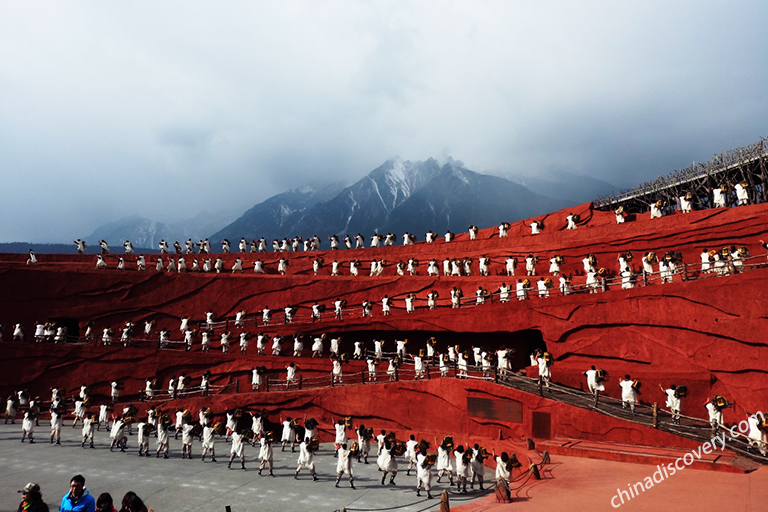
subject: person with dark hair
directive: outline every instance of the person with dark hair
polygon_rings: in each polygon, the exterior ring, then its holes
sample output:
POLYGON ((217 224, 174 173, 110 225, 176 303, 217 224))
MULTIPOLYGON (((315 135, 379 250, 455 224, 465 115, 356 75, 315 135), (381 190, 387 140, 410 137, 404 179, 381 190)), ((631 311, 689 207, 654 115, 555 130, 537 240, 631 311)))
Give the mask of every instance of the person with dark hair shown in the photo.
POLYGON ((479 482, 480 490, 484 490, 483 484, 484 482, 484 460, 485 456, 478 443, 475 443, 473 451, 473 455, 470 466, 470 475, 471 473, 470 487, 474 489, 474 483, 476 479, 479 482))
POLYGON ((18 508, 18 512, 49 512, 49 507, 42 499, 41 490, 39 484, 31 482, 27 484, 21 490, 17 491, 22 494, 22 500, 18 508))
POLYGON ((510 471, 508 467, 508 463, 510 458, 507 452, 502 452, 500 456, 496 456, 495 448, 493 452, 493 457, 496 463, 496 472, 495 474, 497 482, 500 480, 503 481, 504 485, 508 486, 510 479, 510 471))
POLYGON ((415 439, 415 435, 411 434, 408 441, 405 442, 406 447, 406 451, 405 455, 409 462, 408 468, 407 466, 406 471, 406 475, 410 477, 410 472, 413 467, 417 465, 416 454, 416 448, 418 443, 415 439))
POLYGON ((136 493, 130 491, 125 494, 122 500, 120 512, 153 512, 152 510, 147 508, 143 501, 136 493))
POLYGON ((70 484, 70 490, 62 499, 59 512, 95 512, 96 507, 94 498, 89 493, 85 486, 85 478, 79 474, 72 477, 70 484))
POLYGON ((625 411, 628 403, 630 407, 632 414, 635 414, 635 405, 637 401, 637 392, 635 388, 635 382, 631 379, 629 374, 626 374, 624 379, 619 384, 622 390, 622 407, 625 411))
POLYGON ((112 496, 108 493, 102 493, 96 500, 96 508, 97 512, 118 512, 115 508, 112 496))
POLYGON ((454 451, 454 457, 456 461, 457 483, 457 492, 467 493, 466 487, 470 472, 470 464, 465 457, 465 450, 463 445, 458 445, 454 451))
POLYGON ((674 383, 667 389, 665 389, 659 384, 662 391, 667 396, 666 405, 670 411, 672 416, 673 424, 679 425, 680 423, 681 399, 680 401, 681 394, 677 391, 677 387, 674 383))
POLYGON ((427 492, 427 498, 432 500, 431 490, 432 466, 428 461, 426 451, 427 450, 422 447, 418 452, 416 456, 417 462, 417 478, 416 495, 420 496, 421 488, 424 487, 427 492))
POLYGON ((299 454, 296 471, 294 477, 297 480, 299 473, 302 468, 306 467, 310 472, 314 481, 318 481, 314 461, 314 450, 310 447, 311 439, 306 437, 299 447, 299 454))
POLYGON ((335 487, 339 488, 339 483, 344 473, 348 475, 350 487, 355 490, 352 466, 352 457, 351 452, 346 443, 343 443, 338 451, 337 476, 335 487))
POLYGON ((227 467, 230 468, 233 461, 236 457, 240 460, 242 469, 245 470, 245 445, 243 432, 239 429, 232 430, 231 437, 232 441, 229 461, 227 467))
POLYGON ((395 486, 395 478, 398 470, 397 461, 394 454, 392 452, 394 445, 386 438, 384 429, 381 434, 379 442, 379 454, 377 458, 377 463, 381 472, 383 473, 381 485, 385 485, 386 476, 390 473, 390 484, 395 486))

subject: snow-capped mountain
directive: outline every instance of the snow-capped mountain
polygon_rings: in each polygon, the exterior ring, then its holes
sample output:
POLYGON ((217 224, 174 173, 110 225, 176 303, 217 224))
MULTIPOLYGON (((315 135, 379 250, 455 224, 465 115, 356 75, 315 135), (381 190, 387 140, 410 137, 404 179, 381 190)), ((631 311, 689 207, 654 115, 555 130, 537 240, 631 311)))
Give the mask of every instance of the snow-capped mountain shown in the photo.
POLYGON ((254 206, 230 224, 211 235, 207 235, 211 240, 218 241, 228 238, 233 242, 243 237, 250 239, 256 239, 263 236, 268 239, 281 238, 293 232, 297 224, 303 217, 307 210, 334 197, 344 188, 345 184, 341 183, 328 184, 307 186, 296 188, 274 196, 254 206))
MULTIPOLYGON (((269 240, 299 236, 306 238, 315 235, 324 240, 328 235, 363 234, 368 237, 375 233, 415 233, 420 240, 427 230, 463 232, 470 224, 487 227, 506 221, 510 222, 558 210, 580 202, 568 190, 584 193, 583 187, 565 187, 559 180, 530 178, 531 187, 503 177, 477 173, 468 169, 462 162, 449 159, 443 166, 434 158, 423 161, 389 160, 352 185, 338 183, 304 186, 274 196, 254 206, 238 217, 233 212, 214 214, 204 212, 191 219, 168 224, 154 221, 135 215, 100 227, 86 239, 92 247, 102 238, 117 248, 128 238, 135 247, 156 248, 160 238, 168 241, 209 238, 215 246, 226 237, 234 243, 242 237, 252 240, 263 236, 269 240), (555 200, 541 191, 558 192, 555 200)), ((562 179, 567 183, 573 181, 573 175, 562 179)))
POLYGON ((388 161, 354 184, 341 191, 338 195, 307 210, 301 218, 297 219, 290 231, 281 236, 304 236, 355 233, 372 233, 386 228, 390 215, 394 211, 414 193, 422 188, 440 173, 439 163, 433 159, 415 162, 394 159, 388 161))
POLYGON ((377 232, 382 233, 411 231, 421 237, 429 229, 442 232, 450 229, 457 232, 466 230, 468 225, 491 226, 503 221, 512 221, 566 207, 569 203, 533 193, 524 187, 504 178, 480 174, 467 169, 460 161, 449 160, 443 167, 433 158, 423 161, 389 160, 357 182, 325 200, 319 201, 300 212, 294 208, 287 208, 288 215, 280 215, 277 206, 285 203, 287 193, 292 199, 298 192, 293 191, 273 197, 255 206, 239 219, 216 234, 212 238, 226 237, 233 241, 242 237, 253 239, 263 236, 268 239, 299 236, 306 238, 316 234, 322 239, 331 234, 340 235, 362 233, 367 237, 377 232))
POLYGON ((400 234, 407 230, 413 233, 422 241, 425 232, 431 230, 443 233, 449 230, 455 232, 464 232, 470 224, 485 227, 494 226, 503 221, 511 222, 565 208, 571 203, 536 194, 525 187, 503 178, 476 173, 463 167, 462 162, 449 162, 442 167, 439 174, 427 184, 413 194, 390 215, 386 229, 400 234))

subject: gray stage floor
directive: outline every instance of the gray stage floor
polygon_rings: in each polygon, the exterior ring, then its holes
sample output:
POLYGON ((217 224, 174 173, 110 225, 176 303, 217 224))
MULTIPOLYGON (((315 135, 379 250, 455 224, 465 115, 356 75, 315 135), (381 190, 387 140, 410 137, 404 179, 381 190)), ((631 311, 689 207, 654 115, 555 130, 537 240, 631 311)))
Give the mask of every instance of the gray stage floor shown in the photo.
MULTIPOLYGON (((233 512, 256 511, 283 511, 287 512, 334 511, 346 506, 355 509, 380 509, 396 507, 401 511, 439 510, 439 495, 450 486, 445 482, 437 484, 433 478, 433 500, 425 500, 425 492, 420 499, 415 493, 415 470, 406 477, 402 458, 398 461, 403 471, 397 475, 396 485, 381 486, 381 477, 373 457, 369 457, 369 465, 353 463, 356 490, 350 489, 348 480, 343 478, 338 489, 334 487, 336 466, 332 445, 323 445, 314 458, 320 481, 314 482, 304 468, 297 481, 293 478, 299 453, 281 452, 279 446, 275 451, 275 477, 258 476, 258 447, 246 446, 246 471, 240 470, 238 462, 233 462, 233 469, 227 469, 229 446, 222 438, 216 438, 217 463, 200 461, 200 443, 194 442, 192 460, 181 459, 181 440, 171 440, 170 460, 139 457, 136 450, 136 436, 130 436, 127 453, 109 452, 109 435, 103 430, 96 433, 95 449, 80 448, 80 428, 73 429, 70 421, 62 430, 62 446, 49 445, 50 431, 47 421, 42 421, 36 432, 36 444, 21 443, 21 421, 17 420, 15 425, 0 423, 0 512, 16 512, 21 496, 15 492, 30 481, 40 483, 45 501, 56 511, 73 475, 82 474, 86 479, 86 486, 95 497, 104 492, 111 493, 119 510, 119 503, 126 491, 134 491, 155 511, 224 511, 229 504, 233 512)), ((451 504, 455 506, 482 496, 479 491, 470 491, 470 496, 451 494, 451 504)), ((155 450, 155 439, 151 438, 150 450, 155 450)))

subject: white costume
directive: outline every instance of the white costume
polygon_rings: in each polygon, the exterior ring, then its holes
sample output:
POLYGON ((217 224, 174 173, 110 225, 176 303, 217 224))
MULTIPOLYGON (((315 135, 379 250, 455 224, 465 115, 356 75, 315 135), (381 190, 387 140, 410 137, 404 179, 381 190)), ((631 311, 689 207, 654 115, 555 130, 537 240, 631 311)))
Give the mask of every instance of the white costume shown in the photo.
POLYGON ((384 442, 379 443, 380 449, 379 454, 377 458, 377 463, 379 467, 385 474, 381 481, 383 481, 386 476, 386 473, 393 473, 392 479, 397 472, 398 467, 397 462, 395 458, 391 453, 391 448, 389 449, 385 446, 384 442))
POLYGON ((505 284, 502 284, 499 288, 499 300, 502 302, 509 302, 509 293, 511 290, 511 288, 505 284))
POLYGON ((761 454, 765 457, 768 452, 768 449, 766 443, 766 434, 759 427, 758 419, 753 416, 749 416, 748 419, 749 428, 748 435, 749 447, 757 446, 761 454))
POLYGON ((261 383, 261 376, 256 369, 252 369, 252 377, 251 381, 252 385, 252 390, 256 391, 260 389, 261 383))
POLYGON ((496 466, 495 477, 497 481, 500 479, 508 483, 510 478, 510 471, 506 469, 506 465, 503 461, 501 457, 496 457, 496 466))
POLYGON ((304 345, 302 340, 300 336, 296 335, 294 338, 293 353, 294 357, 300 357, 302 352, 303 352, 304 345))
POLYGON ((347 442, 346 428, 344 424, 338 424, 338 423, 334 425, 335 429, 335 437, 334 444, 339 446, 347 442))
POLYGON ((424 377, 425 372, 422 357, 418 356, 413 356, 415 374, 417 379, 421 378, 422 380, 424 377))
POLYGON ((344 473, 347 474, 351 485, 354 489, 354 485, 352 483, 353 479, 352 460, 350 456, 350 450, 342 448, 338 450, 338 460, 336 469, 337 475, 337 480, 336 485, 338 488, 338 483, 344 473))
POLYGON ((741 183, 737 183, 734 187, 737 197, 738 205, 747 205, 749 201, 748 191, 741 183))
POLYGON ((622 282, 622 289, 631 289, 635 286, 634 285, 632 281, 632 275, 631 271, 627 270, 621 272, 622 282))
POLYGON ((286 369, 286 384, 287 386, 291 384, 296 384, 296 370, 295 366, 291 366, 289 365, 286 369))
POLYGON ((536 270, 535 265, 536 267, 536 261, 534 257, 530 256, 525 259, 526 263, 526 271, 528 276, 532 276, 535 275, 536 270))
POLYGON ((713 204, 715 208, 720 207, 725 207, 726 205, 725 201, 725 197, 722 190, 718 187, 713 189, 713 204))
POLYGON ((334 359, 333 361, 332 378, 334 382, 342 383, 342 371, 341 364, 338 359, 334 359))
POLYGON ((602 382, 598 382, 597 377, 597 371, 592 369, 585 372, 589 391, 594 394, 598 391, 605 391, 605 387, 602 382))
POLYGON ((431 487, 432 470, 431 466, 425 463, 426 459, 425 455, 420 453, 416 456, 417 476, 417 496, 422 486, 428 493, 428 497, 431 497, 430 491, 431 487))
POLYGON ((516 285, 516 295, 519 301, 520 300, 526 300, 528 297, 528 292, 526 288, 524 283, 520 280, 516 285))
POLYGON ((505 260, 505 264, 506 270, 508 276, 515 276, 515 271, 516 259, 510 257, 505 260))
POLYGON ((229 340, 230 334, 231 333, 222 333, 221 336, 221 344, 222 352, 227 354, 230 342, 229 340))
POLYGON ((679 419, 681 404, 680 398, 677 395, 676 390, 670 389, 666 389, 665 394, 667 395, 666 406, 672 413, 673 421, 679 421, 679 419))
POLYGON ((309 469, 310 473, 314 476, 315 472, 314 454, 311 450, 310 452, 306 439, 300 443, 299 448, 299 455, 297 463, 298 464, 296 472, 296 476, 304 466, 309 469))
POLYGON ((548 298, 549 296, 549 291, 543 278, 538 280, 537 282, 537 286, 538 294, 540 298, 548 298))
POLYGON ((717 428, 718 426, 723 424, 723 415, 722 410, 718 408, 710 401, 705 406, 708 412, 709 420, 710 424, 713 428, 717 428))
POLYGON ((692 210, 692 200, 687 199, 685 196, 681 196, 680 198, 679 196, 680 209, 682 213, 690 213, 692 210))
POLYGON ((550 368, 546 361, 543 357, 539 357, 537 360, 539 377, 540 383, 544 383, 548 389, 550 387, 551 373, 550 368))
POLYGON ((244 456, 245 445, 242 434, 241 434, 236 431, 232 431, 231 437, 232 441, 230 455, 238 458, 242 461, 244 460, 245 454, 244 456))
POLYGON ((319 337, 315 337, 317 338, 314 338, 312 347, 313 357, 321 357, 323 353, 323 338, 319 337))
POLYGON ((93 446, 94 435, 97 424, 97 421, 92 421, 90 417, 83 419, 83 426, 81 430, 82 441, 81 446, 84 446, 86 442, 90 442, 90 446, 93 446))

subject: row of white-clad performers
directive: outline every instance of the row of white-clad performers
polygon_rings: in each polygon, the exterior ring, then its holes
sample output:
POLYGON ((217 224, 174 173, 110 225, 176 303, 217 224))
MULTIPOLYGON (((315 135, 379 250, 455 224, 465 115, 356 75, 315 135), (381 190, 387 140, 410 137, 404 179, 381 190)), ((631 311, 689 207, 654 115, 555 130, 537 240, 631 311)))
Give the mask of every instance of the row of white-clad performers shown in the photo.
MULTIPOLYGON (((299 236, 292 238, 275 239, 271 241, 271 247, 274 252, 298 252, 302 249, 307 252, 320 250, 321 239, 315 235, 306 239, 299 236)), ((184 246, 177 240, 172 244, 174 254, 194 254, 196 247, 199 254, 212 254, 211 242, 206 238, 194 243, 191 238, 184 242, 184 246)), ((237 247, 240 253, 261 253, 267 251, 267 238, 261 237, 260 239, 248 241, 245 237, 240 239, 237 247)), ((370 248, 393 246, 398 236, 392 232, 384 235, 376 233, 370 239, 370 248)), ((346 235, 341 241, 347 249, 358 249, 365 248, 365 238, 359 233, 353 237, 346 235)), ((452 242, 456 235, 448 230, 442 238, 437 232, 430 231, 425 234, 425 242, 431 244, 441 238, 446 242, 452 242)), ((402 235, 403 245, 413 245, 418 238, 413 233, 407 232, 402 235)), ((532 234, 539 234, 544 225, 543 221, 534 219, 530 224, 532 234)), ((498 235, 503 238, 507 237, 511 225, 507 222, 502 222, 498 227, 498 235)), ((571 230, 576 228, 579 217, 571 213, 566 218, 567 228, 571 230)), ((328 237, 331 250, 337 250, 341 247, 339 235, 332 235, 328 237)), ((72 242, 76 245, 78 254, 85 254, 87 245, 86 240, 77 239, 72 242)), ((468 228, 469 240, 478 240, 479 227, 472 224, 468 228)), ((101 254, 110 254, 109 244, 104 239, 97 241, 101 254)), ((171 246, 163 239, 157 244, 161 254, 169 254, 171 246)), ((230 253, 232 249, 232 244, 226 237, 221 243, 222 253, 230 253)), ((126 254, 134 254, 134 248, 131 240, 126 240, 123 244, 126 254)))
MULTIPOLYGON (((154 265, 156 271, 164 271, 176 273, 193 272, 211 272, 220 273, 231 270, 232 273, 244 273, 244 267, 250 266, 251 262, 244 261, 238 256, 230 266, 220 256, 215 261, 209 258, 202 261, 202 265, 195 257, 190 264, 184 257, 175 258, 170 257, 166 263, 160 255, 154 265)), ((470 257, 456 258, 447 257, 441 262, 435 259, 429 261, 427 267, 427 275, 431 277, 442 275, 456 277, 473 275, 474 259, 470 257)), ((518 263, 524 263, 525 276, 540 275, 537 266, 541 257, 529 253, 525 258, 509 255, 496 264, 503 265, 503 271, 495 273, 515 276, 518 263)), ((707 265, 722 260, 732 259, 737 266, 750 255, 745 246, 727 246, 717 251, 706 251, 706 257, 702 257, 702 263, 707 265)), ((644 253, 642 271, 648 274, 653 272, 653 263, 659 263, 659 272, 664 272, 670 261, 676 266, 680 261, 671 261, 675 251, 671 251, 658 258, 653 251, 644 253)), ((340 276, 342 266, 348 266, 350 276, 359 276, 364 262, 355 259, 347 261, 334 260, 330 264, 329 276, 340 276)), ((396 276, 419 275, 420 262, 414 257, 396 262, 394 266, 396 276)), ((486 255, 477 258, 477 270, 479 276, 491 276, 493 260, 486 255)), ((559 276, 565 260, 564 256, 556 254, 549 258, 548 273, 553 276, 559 276)), ((370 277, 384 275, 384 269, 392 265, 384 259, 372 259, 370 263, 370 277)), ((617 256, 619 274, 631 269, 631 252, 625 250, 617 256)), ((582 260, 586 276, 592 266, 597 273, 597 257, 591 253, 582 260)), ((290 262, 287 258, 282 257, 275 261, 277 272, 281 275, 287 275, 290 262)), ((317 258, 312 261, 313 276, 320 275, 320 270, 327 266, 324 258, 317 258)), ((258 259, 252 262, 254 272, 258 274, 266 274, 265 261, 258 259)), ((145 256, 140 254, 135 261, 136 269, 142 271, 148 269, 145 256)), ((96 269, 106 269, 110 266, 104 256, 98 254, 96 262, 96 269)), ((127 261, 120 256, 115 263, 117 270, 126 270, 127 261)), ((38 263, 36 256, 32 263, 38 263)), ((30 258, 34 254, 30 250, 30 258)))
MULTIPOLYGON (((271 241, 271 247, 274 252, 301 251, 320 251, 321 239, 315 235, 304 239, 299 236, 292 238, 275 239, 271 241)), ((735 190, 736 202, 739 206, 749 204, 748 184, 744 182, 734 185, 723 185, 712 189, 713 207, 725 207, 731 189, 735 190)), ((206 238, 194 243, 190 237, 182 246, 177 239, 173 244, 173 249, 176 254, 193 254, 196 248, 200 254, 210 254, 212 250, 211 242, 206 238)), ((240 253, 267 252, 267 241, 265 237, 249 241, 244 237, 239 240, 237 248, 240 253)), ((390 232, 385 235, 377 233, 370 237, 370 248, 393 246, 398 238, 396 234, 390 232)), ((360 249, 365 247, 365 237, 359 233, 352 238, 348 233, 341 241, 347 249, 360 249)), ((677 198, 677 209, 684 213, 691 213, 695 201, 691 192, 677 198)), ((447 243, 452 242, 456 236, 453 232, 448 231, 442 236, 431 230, 425 233, 425 242, 430 245, 441 238, 447 243)), ((530 228, 532 235, 538 235, 545 228, 543 219, 531 219, 529 223, 524 221, 523 224, 530 228)), ((576 230, 578 224, 583 222, 579 215, 571 212, 565 217, 565 229, 576 230)), ((664 206, 661 200, 649 204, 650 219, 661 218, 664 206)), ((512 225, 508 222, 503 222, 496 227, 499 239, 508 237, 512 225)), ((418 239, 412 232, 407 232, 402 235, 403 245, 413 245, 418 239)), ((622 206, 614 211, 617 224, 624 224, 627 215, 622 206)), ((339 235, 329 235, 330 250, 337 250, 341 248, 339 235)), ((470 225, 467 230, 470 240, 478 240, 479 226, 470 225)), ((78 254, 84 254, 86 250, 86 241, 79 239, 72 241, 77 247, 78 254)), ((168 254, 170 250, 169 243, 163 239, 157 244, 161 254, 168 254)), ((226 237, 221 242, 222 252, 231 253, 233 244, 226 237)), ((110 254, 110 248, 104 239, 97 241, 102 254, 110 254)), ((134 254, 134 248, 131 240, 126 240, 123 245, 126 254, 134 254)), ((494 237, 494 232, 489 237, 494 237)))
MULTIPOLYGON (((136 431, 138 456, 151 457, 150 438, 156 436, 156 457, 169 458, 171 440, 181 436, 181 459, 192 459, 193 442, 197 439, 202 445, 201 461, 210 455, 212 462, 216 462, 216 438, 222 436, 230 443, 228 469, 237 459, 242 469, 246 469, 246 445, 259 446, 259 475, 266 469, 274 477, 274 444, 277 440, 275 431, 269 430, 268 411, 252 414, 240 409, 225 411, 223 422, 216 420, 210 408, 202 408, 195 418, 190 410, 177 410, 174 417, 158 408, 150 407, 145 417, 139 419, 137 410, 132 404, 123 408, 121 413, 109 415, 113 408, 104 403, 99 414, 88 414, 86 404, 77 402, 72 428, 81 423, 81 447, 95 448, 94 438, 103 426, 109 435, 110 450, 128 451, 128 435, 136 431)), ((336 487, 345 475, 354 489, 353 460, 367 465, 372 443, 376 443, 377 464, 382 474, 381 484, 385 485, 389 475, 389 484, 395 485, 395 478, 398 472, 398 457, 404 457, 408 463, 406 474, 415 468, 417 479, 417 495, 424 489, 430 499, 433 472, 437 472, 437 483, 447 477, 459 492, 467 493, 467 484, 473 489, 476 482, 483 491, 485 478, 485 460, 491 455, 496 463, 496 478, 508 486, 513 469, 521 466, 515 455, 504 452, 497 456, 479 445, 455 446, 452 436, 445 436, 434 453, 429 453, 430 443, 424 440, 416 441, 414 434, 405 442, 398 440, 394 432, 381 431, 375 436, 373 428, 354 427, 350 417, 334 421, 336 470, 336 487)), ((304 417, 303 426, 298 418, 280 418, 280 452, 289 447, 294 453, 298 445, 298 458, 294 478, 298 479, 302 470, 306 468, 314 480, 318 480, 314 458, 319 449, 317 434, 318 421, 304 417)), ((51 422, 50 444, 60 445, 63 420, 66 410, 60 397, 56 396, 50 406, 51 422)), ((25 410, 22 425, 22 442, 34 443, 34 433, 41 412, 32 402, 25 410)))

